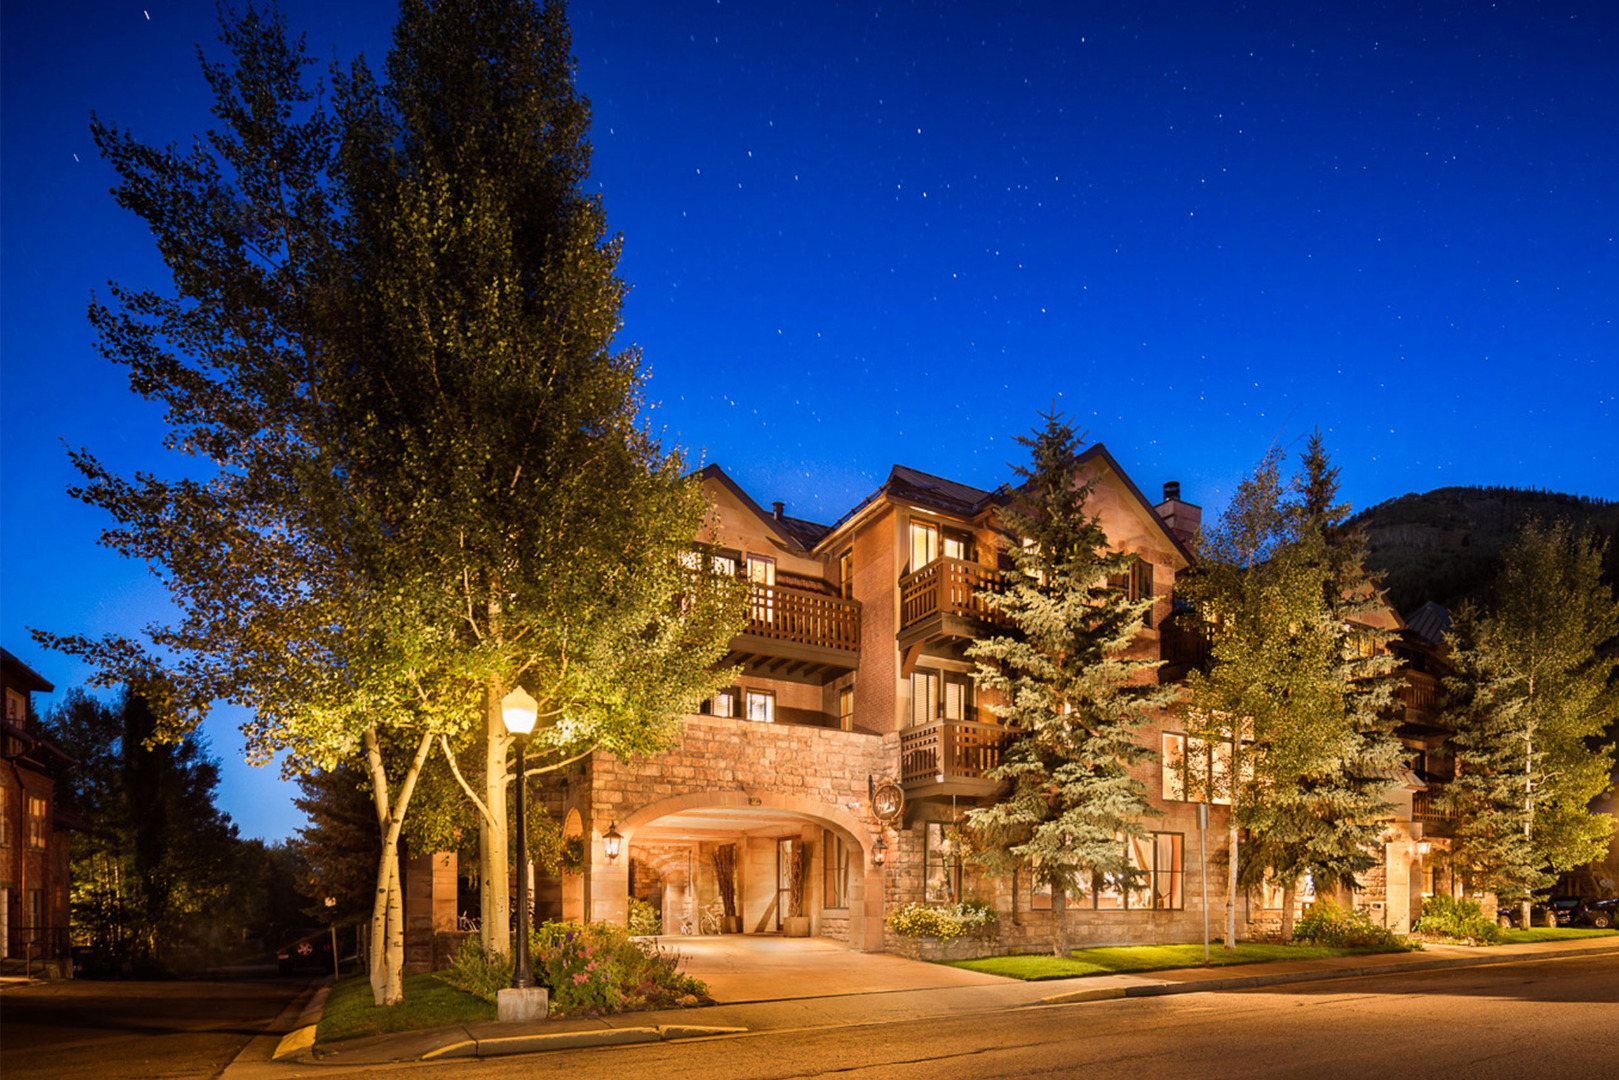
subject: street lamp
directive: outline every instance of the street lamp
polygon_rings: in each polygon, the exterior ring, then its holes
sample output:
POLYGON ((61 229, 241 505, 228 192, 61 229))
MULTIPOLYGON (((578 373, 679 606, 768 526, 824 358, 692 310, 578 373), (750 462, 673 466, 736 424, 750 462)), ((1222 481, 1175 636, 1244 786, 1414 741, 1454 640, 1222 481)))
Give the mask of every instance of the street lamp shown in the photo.
POLYGON ((616 860, 621 851, 622 835, 616 830, 616 822, 613 822, 603 837, 604 854, 608 860, 616 860))
POLYGON ((517 795, 516 844, 518 855, 518 928, 517 956, 512 982, 512 989, 526 989, 533 985, 530 968, 528 865, 526 843, 526 743, 534 727, 537 715, 537 703, 520 685, 504 697, 501 703, 503 721, 508 732, 514 736, 517 748, 517 795))

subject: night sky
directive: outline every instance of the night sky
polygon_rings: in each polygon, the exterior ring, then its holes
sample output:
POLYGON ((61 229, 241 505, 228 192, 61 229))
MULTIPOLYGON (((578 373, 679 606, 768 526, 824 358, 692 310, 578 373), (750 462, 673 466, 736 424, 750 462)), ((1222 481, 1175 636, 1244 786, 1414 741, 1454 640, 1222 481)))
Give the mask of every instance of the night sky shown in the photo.
MULTIPOLYGON (((1508 484, 1619 498, 1619 85, 1619 4, 1585 3, 1194 4, 828 3, 579 0, 572 12, 579 84, 594 104, 594 185, 625 242, 621 273, 632 286, 621 340, 644 349, 655 427, 693 463, 718 462, 762 503, 782 498, 791 514, 830 522, 879 484, 896 461, 988 488, 1007 478, 1017 436, 1055 405, 1112 452, 1149 496, 1172 478, 1211 515, 1271 444, 1297 450, 1312 428, 1323 429, 1355 506, 1450 484, 1508 484)), ((69 499, 66 446, 87 446, 120 471, 183 469, 160 450, 160 417, 93 348, 84 309, 92 289, 167 281, 142 223, 117 209, 87 128, 92 109, 154 143, 188 139, 212 120, 193 45, 216 54, 213 2, 18 3, 0 21, 0 641, 63 690, 84 680, 83 664, 35 647, 25 628, 124 633, 164 614, 157 580, 94 545, 103 518, 69 499)), ((230 709, 205 728, 226 768, 221 802, 248 834, 278 839, 302 824, 274 770, 245 767, 230 709)), ((296 2, 283 8, 318 56, 383 58, 395 13, 389 3, 296 2)))

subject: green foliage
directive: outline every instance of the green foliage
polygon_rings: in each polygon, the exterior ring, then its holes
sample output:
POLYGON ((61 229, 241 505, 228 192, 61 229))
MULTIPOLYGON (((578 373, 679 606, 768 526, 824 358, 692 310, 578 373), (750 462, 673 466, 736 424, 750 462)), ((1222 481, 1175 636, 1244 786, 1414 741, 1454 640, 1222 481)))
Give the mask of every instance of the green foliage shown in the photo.
POLYGON ((1024 482, 1001 516, 1021 544, 1010 549, 1014 568, 1002 590, 981 594, 984 602, 1009 620, 1016 632, 978 639, 966 654, 977 662, 976 683, 994 697, 989 708, 1014 732, 991 778, 1008 782, 1011 790, 991 806, 970 810, 967 820, 979 863, 1002 872, 1027 864, 1036 880, 1068 891, 1088 888, 1094 875, 1106 874, 1122 882, 1137 875, 1121 837, 1146 835, 1141 821, 1154 813, 1132 769, 1151 756, 1135 736, 1149 709, 1170 699, 1165 689, 1137 682, 1154 664, 1124 656, 1142 626, 1151 600, 1133 602, 1107 584, 1109 577, 1127 573, 1134 556, 1111 549, 1099 520, 1085 509, 1096 482, 1084 476, 1079 459, 1081 440, 1059 416, 1051 415, 1042 430, 1018 441, 1030 450, 1030 465, 1016 470, 1024 482))
MULTIPOLYGON (((950 966, 1029 981, 1041 981, 1093 975, 1135 973, 1204 966, 1204 950, 1202 944, 1177 944, 1076 949, 1067 957, 1020 955, 947 962, 950 966)), ((1347 948, 1256 943, 1240 943, 1228 951, 1217 944, 1209 952, 1209 965, 1213 967, 1329 958, 1383 951, 1405 951, 1403 944, 1391 949, 1367 948, 1347 948)))
POLYGON ((930 936, 943 940, 951 940, 962 936, 987 937, 994 935, 998 914, 989 904, 979 901, 968 901, 955 905, 939 907, 913 903, 902 906, 890 914, 886 925, 896 933, 908 937, 930 936))
POLYGON ((663 932, 660 912, 653 904, 636 897, 629 897, 628 928, 631 935, 638 936, 656 936, 663 932))
POLYGON ((486 952, 478 940, 470 937, 463 941, 452 968, 434 973, 438 978, 467 993, 491 1002, 496 1002, 499 990, 512 986, 513 960, 504 954, 486 952))
POLYGON ((1445 792, 1443 803, 1459 815, 1453 863, 1475 889, 1490 891, 1505 901, 1521 901, 1556 882, 1556 875, 1600 855, 1612 830, 1612 818, 1588 813, 1588 803, 1611 784, 1612 747, 1598 742, 1619 714, 1619 695, 1612 678, 1619 659, 1600 650, 1619 632, 1619 604, 1600 578, 1604 547, 1562 522, 1546 527, 1531 521, 1507 550, 1488 609, 1463 608, 1449 638, 1456 675, 1446 681, 1448 722, 1454 727, 1458 776, 1445 792))
POLYGON ((110 706, 74 689, 44 717, 43 735, 74 759, 72 764, 55 763, 56 803, 86 823, 71 839, 71 921, 75 942, 93 945, 102 956, 133 962, 144 969, 182 970, 237 954, 246 938, 260 943, 299 924, 286 886, 275 871, 297 873, 296 860, 284 851, 240 840, 230 819, 214 805, 219 769, 199 737, 189 736, 177 742, 157 742, 158 721, 140 695, 126 691, 110 706))
POLYGON ((696 1004, 707 1000, 706 984, 679 972, 679 953, 632 940, 626 929, 605 923, 549 922, 533 930, 532 939, 535 974, 549 989, 552 1016, 594 1015, 696 1004))
POLYGON ((298 837, 290 843, 308 867, 307 880, 300 884, 310 902, 310 917, 327 923, 356 924, 370 917, 376 883, 376 849, 377 819, 373 798, 363 777, 351 767, 339 765, 330 770, 309 772, 297 778, 302 795, 293 802, 310 822, 298 830, 298 837), (338 902, 328 909, 323 902, 329 896, 338 902))
POLYGON ((1369 948, 1387 951, 1404 951, 1419 946, 1407 942, 1387 929, 1372 922, 1364 911, 1345 909, 1329 899, 1319 899, 1294 928, 1294 939, 1302 943, 1339 948, 1369 948))
POLYGON ((1448 940, 1466 941, 1471 944, 1495 944, 1500 940, 1502 931, 1495 921, 1485 916, 1478 901, 1470 898, 1455 898, 1445 895, 1424 897, 1421 918, 1413 929, 1418 933, 1448 940))

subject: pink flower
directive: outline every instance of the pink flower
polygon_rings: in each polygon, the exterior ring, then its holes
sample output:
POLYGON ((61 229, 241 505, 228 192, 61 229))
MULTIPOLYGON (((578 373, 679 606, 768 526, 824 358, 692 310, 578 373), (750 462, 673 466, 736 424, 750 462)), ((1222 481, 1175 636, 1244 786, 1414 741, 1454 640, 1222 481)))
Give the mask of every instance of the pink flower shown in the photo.
POLYGON ((586 973, 578 973, 573 976, 573 980, 577 985, 586 982, 588 977, 586 973))

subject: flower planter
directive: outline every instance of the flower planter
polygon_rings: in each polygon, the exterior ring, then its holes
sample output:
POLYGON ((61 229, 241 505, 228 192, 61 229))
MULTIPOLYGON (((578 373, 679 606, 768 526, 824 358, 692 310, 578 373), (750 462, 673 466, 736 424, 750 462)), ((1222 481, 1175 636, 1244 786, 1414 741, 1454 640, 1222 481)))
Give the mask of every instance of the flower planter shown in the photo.
POLYGON ((942 939, 931 936, 912 937, 898 936, 895 940, 899 954, 909 959, 931 962, 941 962, 974 959, 997 955, 992 940, 969 937, 942 939))
POLYGON ((783 935, 791 938, 806 938, 810 936, 810 919, 806 916, 789 916, 783 919, 783 935))

